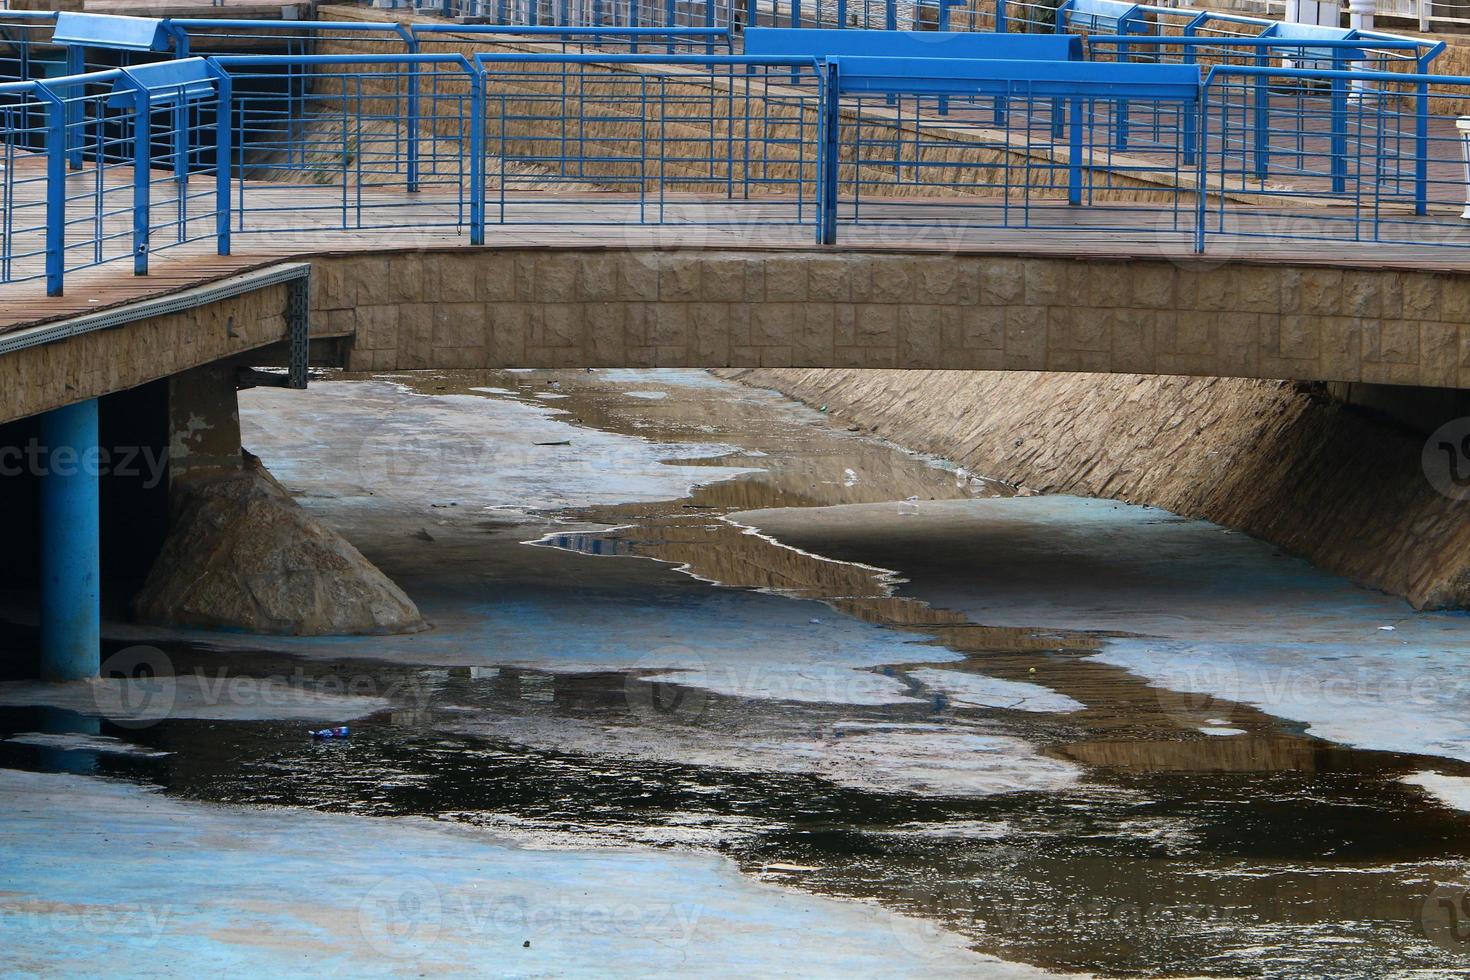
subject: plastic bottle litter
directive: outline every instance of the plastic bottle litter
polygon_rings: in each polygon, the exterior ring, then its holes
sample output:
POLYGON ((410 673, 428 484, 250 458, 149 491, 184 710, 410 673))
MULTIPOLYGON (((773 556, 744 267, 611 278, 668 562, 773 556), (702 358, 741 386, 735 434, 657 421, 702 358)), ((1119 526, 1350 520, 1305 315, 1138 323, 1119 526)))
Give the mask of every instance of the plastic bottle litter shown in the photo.
POLYGON ((345 738, 349 736, 349 729, 346 725, 318 730, 314 730, 309 732, 310 737, 320 739, 345 738))

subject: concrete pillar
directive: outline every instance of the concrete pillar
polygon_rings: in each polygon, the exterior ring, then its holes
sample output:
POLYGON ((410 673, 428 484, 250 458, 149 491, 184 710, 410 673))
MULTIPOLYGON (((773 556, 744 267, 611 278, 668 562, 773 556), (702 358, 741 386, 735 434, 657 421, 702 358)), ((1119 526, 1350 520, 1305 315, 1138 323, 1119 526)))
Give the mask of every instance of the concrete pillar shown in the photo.
POLYGON ((174 375, 169 380, 169 464, 171 481, 205 473, 240 470, 242 466, 242 458, 236 380, 238 368, 227 365, 207 365, 174 375))
POLYGON ((71 680, 96 677, 100 667, 100 483, 98 447, 98 402, 93 399, 49 411, 41 417, 41 440, 46 450, 45 468, 41 476, 40 510, 41 576, 40 599, 41 676, 49 680, 71 680))
POLYGON ((1370 31, 1374 29, 1376 9, 1376 0, 1349 0, 1349 26, 1353 29, 1365 31, 1370 31))

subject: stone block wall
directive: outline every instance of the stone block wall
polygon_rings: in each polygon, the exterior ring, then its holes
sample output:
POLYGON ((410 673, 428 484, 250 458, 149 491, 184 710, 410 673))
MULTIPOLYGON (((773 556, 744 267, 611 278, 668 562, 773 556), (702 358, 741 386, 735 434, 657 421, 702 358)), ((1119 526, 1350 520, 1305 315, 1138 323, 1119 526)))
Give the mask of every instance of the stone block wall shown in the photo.
POLYGON ((0 357, 0 422, 34 415, 56 407, 126 389, 283 340, 286 334, 287 285, 280 284, 190 310, 131 323, 120 328, 93 332, 0 357))
POLYGON ((747 250, 462 249, 322 257, 315 262, 314 321, 317 333, 353 336, 350 366, 357 370, 530 367, 833 367, 1135 373, 1470 387, 1470 275, 1277 264, 1190 265, 1161 260, 1085 261, 1072 258, 747 250))

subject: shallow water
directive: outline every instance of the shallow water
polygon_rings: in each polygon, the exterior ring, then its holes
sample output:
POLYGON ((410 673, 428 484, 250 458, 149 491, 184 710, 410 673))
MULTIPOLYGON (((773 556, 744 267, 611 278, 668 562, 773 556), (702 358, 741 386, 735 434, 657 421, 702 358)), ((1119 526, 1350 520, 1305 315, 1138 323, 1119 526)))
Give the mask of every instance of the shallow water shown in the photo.
MULTIPOLYGON (((152 755, 91 742, 71 752, 51 740, 0 741, 0 767, 81 770, 155 785, 184 800, 308 807, 371 816, 425 816, 508 835, 523 846, 572 850, 621 844, 720 852, 753 875, 819 895, 860 899, 928 918, 1003 960, 1106 975, 1426 976, 1470 967, 1470 946, 1449 921, 1470 863, 1470 816, 1439 801, 1469 769, 1461 752, 1463 617, 1420 615, 1213 526, 1118 503, 1031 497, 830 424, 820 413, 695 372, 499 372, 319 383, 307 394, 259 390, 243 396, 246 441, 309 508, 343 531, 415 598, 436 629, 409 637, 336 640, 226 637, 109 626, 115 642, 159 645, 178 677, 213 679, 238 709, 129 725, 54 708, 0 707, 0 735, 75 731, 119 739, 152 755), (294 712, 318 694, 390 701, 341 743, 310 742, 294 712), (230 676, 273 678, 296 692, 281 705, 227 687, 230 676), (1346 663, 1361 682, 1341 687, 1346 663)), ((917 931, 897 937, 903 953, 953 965, 953 950, 917 931)))

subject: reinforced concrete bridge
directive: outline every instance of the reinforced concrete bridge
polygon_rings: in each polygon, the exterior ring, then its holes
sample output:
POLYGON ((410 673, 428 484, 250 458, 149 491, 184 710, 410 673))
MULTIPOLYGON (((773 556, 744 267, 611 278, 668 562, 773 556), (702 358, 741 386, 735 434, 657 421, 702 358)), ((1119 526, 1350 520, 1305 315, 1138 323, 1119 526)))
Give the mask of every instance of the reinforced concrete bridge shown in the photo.
MULTIPOLYGON (((170 425, 185 414, 189 373, 208 369, 233 391, 239 369, 283 364, 283 383, 304 386, 309 362, 365 369, 614 366, 829 366, 1104 371, 1470 387, 1470 239, 1461 130, 1470 80, 1432 70, 1443 44, 1367 31, 1303 29, 1191 11, 1171 27, 1156 9, 1104 0, 1068 0, 1054 33, 905 32, 596 23, 555 25, 189 20, 11 14, 0 95, 5 130, 0 278, 0 420, 80 456, 99 450, 99 400, 167 382, 170 425)), ((87 676, 97 670, 98 474, 76 467, 40 479, 44 664, 53 677, 87 676)))

